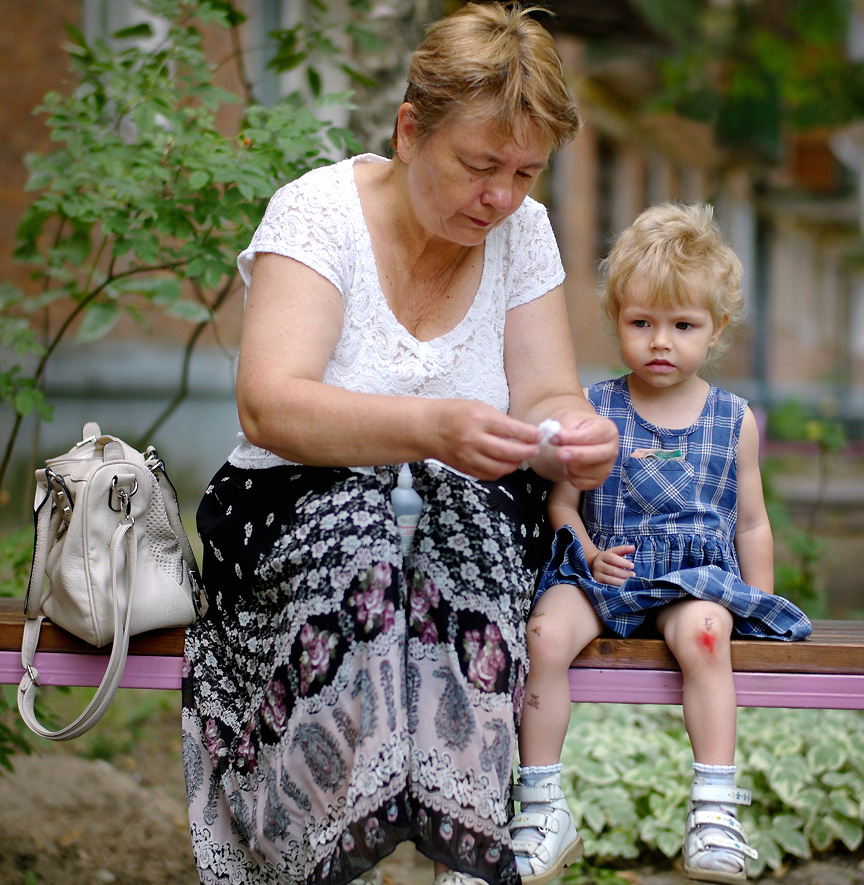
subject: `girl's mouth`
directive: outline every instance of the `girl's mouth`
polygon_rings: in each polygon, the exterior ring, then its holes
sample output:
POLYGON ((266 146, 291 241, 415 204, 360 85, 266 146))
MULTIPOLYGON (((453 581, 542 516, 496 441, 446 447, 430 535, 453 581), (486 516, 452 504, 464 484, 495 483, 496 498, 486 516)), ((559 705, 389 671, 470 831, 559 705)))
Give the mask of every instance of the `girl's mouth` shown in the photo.
POLYGON ((653 360, 647 363, 647 368, 659 371, 668 371, 675 368, 671 362, 664 360, 653 360))

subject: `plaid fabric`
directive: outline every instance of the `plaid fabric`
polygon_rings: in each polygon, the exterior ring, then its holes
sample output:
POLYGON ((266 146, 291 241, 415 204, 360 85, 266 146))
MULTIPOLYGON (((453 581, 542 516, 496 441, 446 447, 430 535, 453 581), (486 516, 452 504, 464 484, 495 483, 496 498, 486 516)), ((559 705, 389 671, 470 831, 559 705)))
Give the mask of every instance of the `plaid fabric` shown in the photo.
POLYGON ((620 455, 604 486, 582 495, 582 518, 595 545, 601 549, 633 543, 635 575, 619 588, 595 582, 577 537, 569 528, 560 529, 554 542, 552 556, 541 577, 535 599, 553 584, 570 583, 579 586, 591 601, 601 619, 616 635, 627 636, 641 625, 649 611, 688 597, 715 601, 735 614, 734 630, 738 635, 792 640, 804 638, 812 631, 808 618, 797 606, 780 596, 765 593, 742 582, 734 542, 737 514, 737 461, 739 434, 747 402, 712 385, 702 415, 693 426, 678 430, 660 428, 643 420, 633 409, 625 377, 592 385, 588 397, 599 413, 616 421, 621 437, 620 455))

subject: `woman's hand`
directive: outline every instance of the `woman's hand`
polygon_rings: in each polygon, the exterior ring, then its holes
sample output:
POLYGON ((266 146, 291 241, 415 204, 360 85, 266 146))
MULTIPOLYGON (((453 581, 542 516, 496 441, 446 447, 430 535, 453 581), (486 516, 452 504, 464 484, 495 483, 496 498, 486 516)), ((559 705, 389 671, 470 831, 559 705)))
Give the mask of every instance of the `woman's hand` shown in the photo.
POLYGON ((619 435, 616 425, 612 420, 582 411, 571 411, 560 417, 561 429, 551 440, 550 456, 563 467, 563 479, 579 490, 590 490, 602 485, 614 466, 619 450, 619 435))
POLYGON ((461 472, 482 480, 495 480, 518 469, 521 463, 533 459, 539 452, 540 432, 536 426, 513 418, 486 404, 474 401, 446 399, 425 401, 431 410, 432 446, 433 457, 461 472))
POLYGON ((622 545, 599 551, 589 564, 594 578, 596 582, 616 586, 622 586, 626 580, 633 576, 635 567, 632 561, 625 558, 626 555, 635 552, 635 545, 622 545))

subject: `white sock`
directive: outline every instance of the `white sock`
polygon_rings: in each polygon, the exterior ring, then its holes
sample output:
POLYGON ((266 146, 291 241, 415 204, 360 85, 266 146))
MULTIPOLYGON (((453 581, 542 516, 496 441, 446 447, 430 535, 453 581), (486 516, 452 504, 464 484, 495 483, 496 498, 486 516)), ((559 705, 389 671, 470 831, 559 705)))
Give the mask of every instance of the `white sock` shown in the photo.
MULTIPOLYGON (((693 763, 694 774, 693 783, 697 785, 734 786, 737 769, 735 765, 712 765, 693 763)), ((741 870, 744 860, 740 855, 718 848, 703 852, 696 862, 697 868, 722 872, 737 872, 741 870)), ((716 812, 723 812, 737 818, 737 805, 702 801, 694 803, 695 808, 716 812)), ((720 827, 712 827, 704 826, 700 831, 706 834, 735 838, 732 834, 720 827)))

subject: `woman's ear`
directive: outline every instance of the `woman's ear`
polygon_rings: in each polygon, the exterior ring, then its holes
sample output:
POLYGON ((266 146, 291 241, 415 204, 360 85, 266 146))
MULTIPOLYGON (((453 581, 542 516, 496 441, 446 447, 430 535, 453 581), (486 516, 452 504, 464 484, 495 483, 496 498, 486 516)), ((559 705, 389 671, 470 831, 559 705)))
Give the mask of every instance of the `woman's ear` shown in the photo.
POLYGON ((412 104, 408 102, 403 102, 397 111, 396 128, 396 152, 403 163, 409 163, 417 140, 417 126, 414 117, 412 104))
POLYGON ((725 329, 729 321, 729 316, 723 316, 719 323, 715 324, 714 332, 710 340, 709 347, 713 347, 717 342, 725 329))

